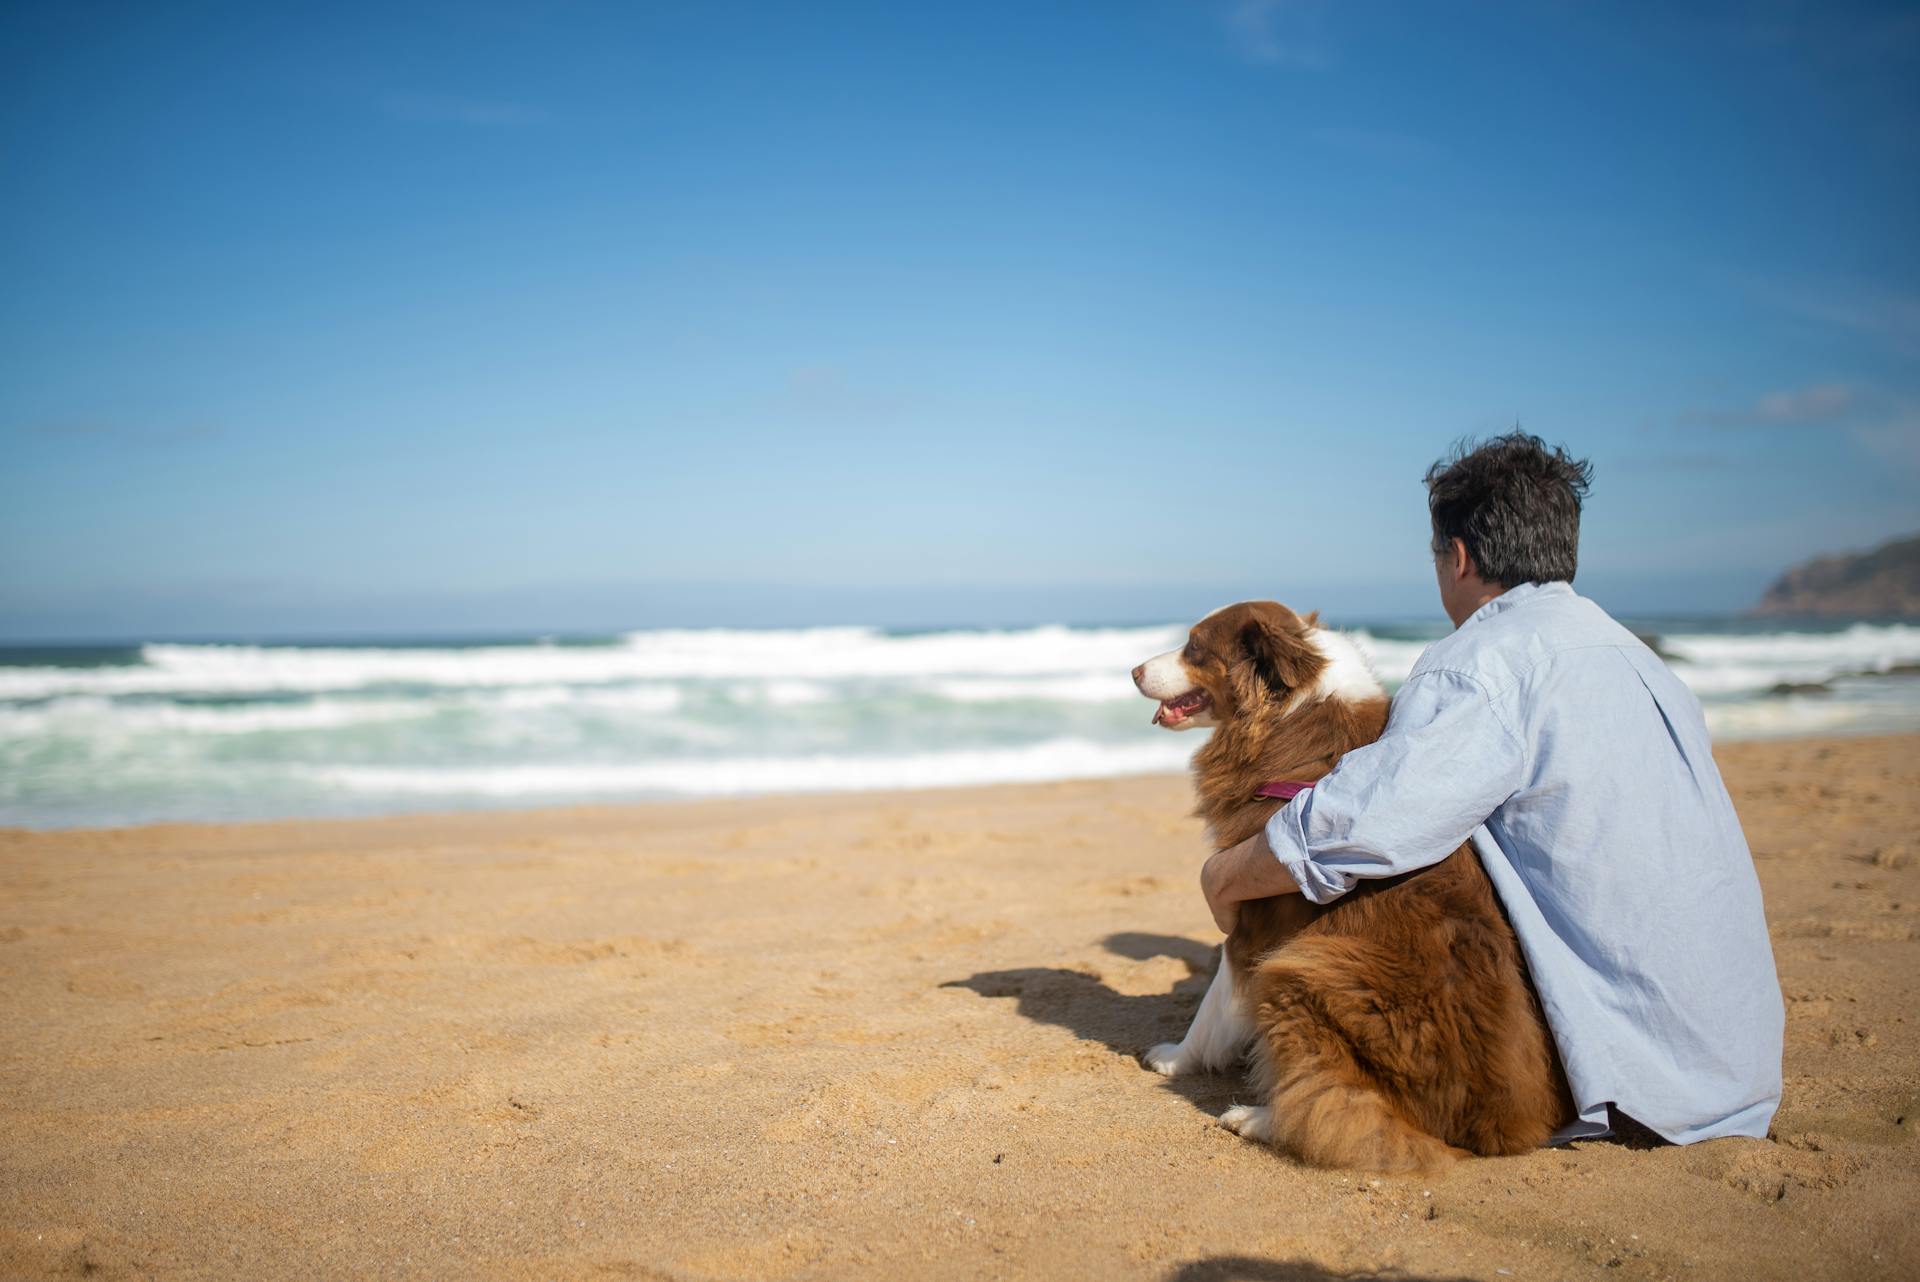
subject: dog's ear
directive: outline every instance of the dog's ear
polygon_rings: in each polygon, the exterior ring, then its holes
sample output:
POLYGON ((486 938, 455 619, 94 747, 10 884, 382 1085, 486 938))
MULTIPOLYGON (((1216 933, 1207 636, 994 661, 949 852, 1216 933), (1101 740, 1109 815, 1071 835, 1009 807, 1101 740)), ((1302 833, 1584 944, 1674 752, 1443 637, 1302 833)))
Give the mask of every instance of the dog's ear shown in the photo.
POLYGON ((1282 694, 1307 684, 1314 679, 1323 660, 1319 653, 1305 638, 1300 619, 1282 607, 1254 612, 1243 626, 1240 640, 1257 676, 1269 689, 1282 694))

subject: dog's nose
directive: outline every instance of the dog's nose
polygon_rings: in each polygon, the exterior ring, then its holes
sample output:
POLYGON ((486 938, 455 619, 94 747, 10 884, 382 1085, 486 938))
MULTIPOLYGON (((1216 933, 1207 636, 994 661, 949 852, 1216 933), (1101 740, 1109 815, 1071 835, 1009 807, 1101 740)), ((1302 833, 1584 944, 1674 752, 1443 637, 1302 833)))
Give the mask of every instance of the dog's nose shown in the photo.
POLYGON ((1143 680, 1145 664, 1144 663, 1133 668, 1131 674, 1136 687, 1140 686, 1143 680))

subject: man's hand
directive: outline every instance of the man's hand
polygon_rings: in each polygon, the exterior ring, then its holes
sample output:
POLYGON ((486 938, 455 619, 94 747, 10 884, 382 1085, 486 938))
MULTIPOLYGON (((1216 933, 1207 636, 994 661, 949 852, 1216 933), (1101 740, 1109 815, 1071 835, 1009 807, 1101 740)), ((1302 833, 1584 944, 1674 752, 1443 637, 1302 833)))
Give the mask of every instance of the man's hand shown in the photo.
POLYGON ((1273 855, 1262 831, 1242 842, 1218 852, 1208 859, 1201 872, 1201 886, 1214 920, 1223 933, 1231 934, 1237 919, 1239 903, 1298 891, 1297 883, 1273 855))

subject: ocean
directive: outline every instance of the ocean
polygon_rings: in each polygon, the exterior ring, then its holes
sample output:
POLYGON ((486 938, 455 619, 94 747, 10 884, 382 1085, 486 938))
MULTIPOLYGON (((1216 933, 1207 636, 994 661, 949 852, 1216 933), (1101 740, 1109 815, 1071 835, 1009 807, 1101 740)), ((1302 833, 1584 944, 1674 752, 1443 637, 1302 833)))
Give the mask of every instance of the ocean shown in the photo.
MULTIPOLYGON (((1182 642, 1185 625, 893 631, 863 627, 762 630, 664 629, 601 637, 355 644, 160 643, 117 647, 0 647, 0 824, 45 827, 336 815, 1066 779, 1181 769, 1202 735, 1162 732, 1128 677, 1132 665, 1182 642)), ((1920 626, 1907 623, 1809 623, 1702 618, 1634 621, 1701 698, 1716 739, 1920 729, 1920 626)), ((1348 628, 1392 687, 1445 624, 1361 623, 1348 628)))

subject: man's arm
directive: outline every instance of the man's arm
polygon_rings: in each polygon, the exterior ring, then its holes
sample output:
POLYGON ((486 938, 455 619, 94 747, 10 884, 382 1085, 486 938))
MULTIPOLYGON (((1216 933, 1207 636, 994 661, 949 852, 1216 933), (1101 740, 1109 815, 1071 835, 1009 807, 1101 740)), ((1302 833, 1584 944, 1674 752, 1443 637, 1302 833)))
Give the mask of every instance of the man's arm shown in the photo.
POLYGON ((1284 866, 1275 858, 1263 831, 1236 845, 1224 849, 1210 857, 1202 869, 1201 884, 1211 912, 1223 934, 1232 934, 1240 902, 1298 892, 1300 887, 1284 866))
POLYGON ((1297 890, 1318 904, 1333 901, 1362 879, 1392 876, 1433 864, 1452 852, 1521 786, 1525 756, 1521 741, 1495 711, 1481 686, 1466 675, 1442 670, 1414 676, 1396 696, 1388 727, 1378 742, 1347 752, 1332 772, 1275 814, 1263 833, 1213 856, 1202 871, 1202 886, 1217 923, 1230 932, 1238 902, 1297 890))

